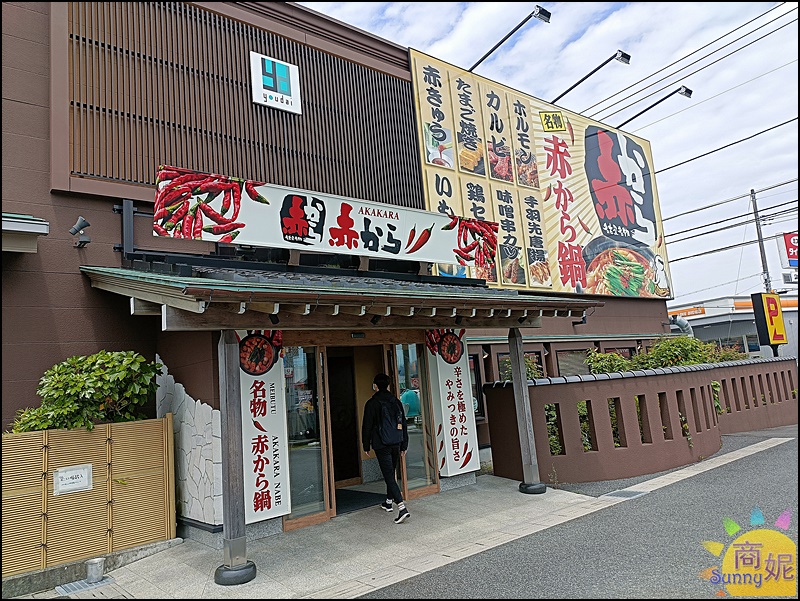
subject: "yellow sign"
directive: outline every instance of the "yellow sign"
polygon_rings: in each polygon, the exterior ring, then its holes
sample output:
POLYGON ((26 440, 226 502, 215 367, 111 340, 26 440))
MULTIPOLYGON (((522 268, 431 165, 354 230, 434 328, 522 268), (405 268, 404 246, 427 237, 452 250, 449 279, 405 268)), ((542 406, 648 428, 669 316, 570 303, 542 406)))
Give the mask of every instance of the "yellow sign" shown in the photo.
POLYGON ((763 310, 766 318, 767 328, 769 335, 770 344, 787 344, 787 339, 785 325, 783 319, 780 297, 776 294, 764 294, 763 310))
POLYGON ((411 49, 411 68, 426 205, 429 211, 498 223, 496 262, 486 266, 467 259, 457 268, 436 265, 436 275, 484 279, 489 286, 531 291, 667 299, 673 296, 651 153, 648 142, 411 49))
POLYGON ((539 112, 539 115, 544 131, 549 132, 566 131, 567 127, 566 122, 561 112, 557 111, 558 112, 539 112))

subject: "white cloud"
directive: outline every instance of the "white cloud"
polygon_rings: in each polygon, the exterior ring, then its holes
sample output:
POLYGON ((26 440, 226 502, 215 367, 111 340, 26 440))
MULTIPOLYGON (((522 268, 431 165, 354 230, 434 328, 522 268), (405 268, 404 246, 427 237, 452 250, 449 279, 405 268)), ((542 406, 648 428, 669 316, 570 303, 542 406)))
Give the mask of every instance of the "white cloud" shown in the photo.
MULTIPOLYGON (((760 2, 756 3, 668 2, 605 3, 585 2, 544 5, 553 14, 549 25, 532 18, 476 69, 476 73, 550 102, 619 49, 633 56, 629 65, 612 61, 558 101, 558 105, 616 126, 683 84, 694 90, 691 100, 675 94, 623 128, 650 141, 657 172, 798 116, 798 48, 797 3, 760 2), (731 45, 627 100, 625 96, 727 44, 731 45), (795 22, 715 63, 720 57, 791 21, 795 22), (786 15, 732 45, 734 39, 780 15, 786 15), (662 72, 617 96, 618 92, 664 68, 662 72), (738 31, 683 60, 686 56, 734 30, 738 31), (788 62, 785 68, 743 84, 788 62), (633 106, 610 116, 617 108, 636 102, 633 106)), ((531 12, 534 4, 510 2, 429 3, 423 2, 380 3, 302 2, 307 7, 404 46, 411 47, 467 69, 531 12)), ((667 217, 798 178, 798 126, 795 122, 655 176, 663 215, 667 217)), ((761 279, 749 277, 762 271, 757 243, 743 248, 670 263, 677 304, 761 290, 761 279)), ((674 259, 756 239, 753 224, 667 246, 670 259, 674 259)), ((716 207, 666 221, 666 233, 753 212, 747 197, 716 207)), ((769 206, 798 199, 796 182, 758 194, 759 211, 769 213, 769 206)), ((764 243, 773 286, 783 288, 777 243, 771 239, 764 243)), ((797 229, 797 214, 788 222, 763 225, 764 237, 797 229)))

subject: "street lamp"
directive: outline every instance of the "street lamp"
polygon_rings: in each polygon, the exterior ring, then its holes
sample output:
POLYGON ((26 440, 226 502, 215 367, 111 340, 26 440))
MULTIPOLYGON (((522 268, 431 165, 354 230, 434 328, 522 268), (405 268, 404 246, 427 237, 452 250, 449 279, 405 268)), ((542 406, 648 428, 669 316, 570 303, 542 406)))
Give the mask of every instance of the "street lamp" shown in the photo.
POLYGON ((551 13, 539 5, 536 5, 533 11, 524 19, 501 40, 473 65, 468 71, 471 72, 479 65, 500 46, 529 20, 534 17, 544 22, 549 23, 550 21, 551 13))
POLYGON ((630 64, 630 55, 618 49, 615 54, 610 57, 589 73, 553 100, 550 102, 554 104, 556 102, 573 89, 608 63, 615 59, 624 64, 630 64))
POLYGON ((662 98, 638 113, 617 126, 617 130, 631 121, 654 107, 667 99, 677 93, 690 99, 693 91, 685 86, 679 86, 681 87, 668 94, 662 98))

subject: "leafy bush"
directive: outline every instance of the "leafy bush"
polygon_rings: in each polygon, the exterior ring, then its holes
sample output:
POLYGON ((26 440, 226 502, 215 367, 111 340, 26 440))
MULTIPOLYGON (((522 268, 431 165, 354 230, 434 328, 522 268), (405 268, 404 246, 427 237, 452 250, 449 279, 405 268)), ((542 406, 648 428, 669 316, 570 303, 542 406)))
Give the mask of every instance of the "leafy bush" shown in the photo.
POLYGON ((162 367, 160 363, 149 362, 141 355, 132 351, 109 352, 104 350, 90 356, 73 356, 47 370, 39 382, 37 393, 43 399, 40 407, 20 409, 11 427, 11 432, 24 432, 51 429, 65 429, 84 428, 91 430, 96 423, 130 421, 145 418, 143 406, 158 388, 155 377, 162 367))
POLYGON ((602 353, 591 347, 588 351, 585 362, 589 367, 592 374, 628 371, 632 369, 632 361, 614 352, 606 353, 602 353))
MULTIPOLYGON (((543 371, 534 358, 526 354, 524 358, 526 369, 526 379, 531 380, 543 377, 543 371)), ((500 380, 512 380, 512 374, 511 361, 510 357, 504 357, 498 361, 498 368, 500 380)))

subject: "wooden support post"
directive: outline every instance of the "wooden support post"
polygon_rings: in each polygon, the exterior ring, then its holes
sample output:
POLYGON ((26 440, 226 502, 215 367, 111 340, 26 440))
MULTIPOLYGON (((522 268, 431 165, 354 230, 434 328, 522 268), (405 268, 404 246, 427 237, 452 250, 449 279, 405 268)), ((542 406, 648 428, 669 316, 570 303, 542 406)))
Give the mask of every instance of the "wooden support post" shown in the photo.
POLYGON ((540 494, 546 492, 546 485, 540 481, 535 445, 525 362, 522 336, 519 328, 510 328, 508 338, 510 354, 514 395, 521 454, 523 474, 523 481, 519 486, 520 492, 531 494, 540 494))
POLYGON ((224 585, 244 584, 256 577, 256 565, 247 559, 246 547, 242 428, 239 352, 238 340, 234 330, 223 330, 219 344, 219 374, 220 398, 223 517, 223 564, 216 569, 214 579, 217 584, 224 585))

